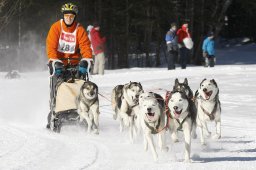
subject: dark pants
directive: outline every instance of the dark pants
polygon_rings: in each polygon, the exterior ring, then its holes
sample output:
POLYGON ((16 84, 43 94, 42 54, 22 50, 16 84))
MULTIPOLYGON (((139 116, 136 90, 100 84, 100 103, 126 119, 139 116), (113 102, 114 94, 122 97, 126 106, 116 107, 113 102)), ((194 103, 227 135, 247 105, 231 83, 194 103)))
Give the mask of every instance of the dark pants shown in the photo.
POLYGON ((209 67, 207 66, 214 67, 215 65, 215 60, 216 60, 214 55, 210 55, 206 57, 205 60, 205 67, 209 67))
POLYGON ((189 51, 186 47, 182 47, 181 49, 180 47, 180 64, 182 69, 186 69, 186 67, 189 57, 189 51))
POLYGON ((168 70, 176 69, 175 68, 175 62, 177 58, 178 52, 173 50, 171 50, 167 53, 169 54, 167 59, 168 63, 168 70))

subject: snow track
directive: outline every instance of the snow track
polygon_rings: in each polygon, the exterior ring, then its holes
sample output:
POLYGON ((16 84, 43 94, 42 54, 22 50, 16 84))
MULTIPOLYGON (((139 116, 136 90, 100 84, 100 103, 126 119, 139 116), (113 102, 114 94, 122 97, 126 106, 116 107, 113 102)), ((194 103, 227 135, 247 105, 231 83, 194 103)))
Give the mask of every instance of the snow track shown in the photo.
MULTIPOLYGON (((170 139, 170 134, 167 132, 167 144, 170 149, 168 153, 161 153, 157 147, 159 158, 158 162, 154 162, 150 149, 146 153, 143 148, 143 144, 141 135, 137 138, 134 144, 129 143, 128 132, 120 133, 118 121, 113 120, 112 115, 113 112, 109 100, 99 96, 100 102, 100 135, 88 134, 84 128, 73 126, 68 126, 63 128, 60 134, 54 133, 45 129, 47 113, 48 113, 48 72, 32 73, 23 74, 24 79, 14 80, 4 80, 0 78, 0 169, 7 170, 101 170, 129 170, 133 169, 137 170, 142 169, 152 170, 181 169, 208 170, 223 169, 251 170, 256 168, 256 125, 255 127, 256 118, 255 114, 256 92, 255 88, 256 76, 256 70, 255 65, 249 65, 247 66, 218 66, 208 69, 201 67, 189 67, 185 70, 168 71, 165 69, 134 69, 114 71, 106 71, 106 75, 102 76, 93 76, 91 80, 99 85, 99 92, 110 99, 111 89, 119 84, 123 84, 132 81, 140 81, 145 91, 150 91, 157 88, 170 89, 173 85, 175 78, 179 78, 182 82, 186 76, 193 91, 198 88, 202 79, 206 78, 210 79, 214 78, 217 82, 220 89, 220 100, 222 104, 222 137, 220 140, 206 139, 207 146, 201 146, 199 139, 192 140, 191 151, 192 164, 183 163, 184 155, 184 145, 183 141, 173 144, 170 139)), ((215 132, 214 123, 209 125, 210 131, 215 132)), ((157 93, 164 95, 165 91, 157 91, 157 93)))
POLYGON ((29 128, 21 129, 20 127, 16 127, 8 126, 8 128, 1 126, 0 129, 0 136, 5 138, 0 138, 1 143, 0 164, 0 169, 82 169, 80 170, 95 168, 93 167, 103 166, 108 163, 109 152, 105 146, 97 142, 97 140, 92 140, 90 136, 86 135, 85 131, 79 130, 80 132, 73 131, 69 131, 63 134, 57 134, 49 131, 45 129, 35 129, 29 128))

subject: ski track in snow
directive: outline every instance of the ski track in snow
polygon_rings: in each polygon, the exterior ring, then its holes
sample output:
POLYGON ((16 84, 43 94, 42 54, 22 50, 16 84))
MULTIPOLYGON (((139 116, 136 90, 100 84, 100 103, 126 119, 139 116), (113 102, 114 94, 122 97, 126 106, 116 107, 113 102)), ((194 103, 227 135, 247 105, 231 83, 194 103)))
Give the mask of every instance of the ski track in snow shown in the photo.
MULTIPOLYGON (((120 133, 118 121, 113 121, 112 116, 113 112, 109 101, 100 96, 100 135, 87 134, 84 128, 74 126, 68 127, 64 127, 60 134, 53 133, 45 129, 46 119, 48 111, 48 72, 28 73, 21 74, 25 78, 18 80, 8 80, 0 79, 0 165, 0 169, 8 170, 11 169, 25 170, 29 169, 57 169, 61 170, 76 169, 80 170, 95 169, 113 170, 117 169, 126 170, 148 169, 146 170, 175 169, 240 169, 255 169, 256 165, 256 125, 255 127, 256 118, 255 114, 256 92, 255 88, 256 76, 256 70, 255 65, 238 66, 216 66, 215 68, 189 67, 185 70, 176 70, 170 73, 165 69, 130 69, 128 74, 127 69, 107 71, 105 76, 95 75, 90 80, 99 85, 99 92, 110 100, 112 88, 117 85, 126 83, 130 81, 140 81, 143 86, 145 91, 154 91, 163 95, 165 91, 155 89, 160 88, 171 90, 176 77, 182 80, 187 77, 192 90, 195 91, 203 78, 214 78, 218 83, 220 90, 220 98, 222 105, 222 138, 218 140, 206 139, 208 145, 201 147, 199 139, 192 140, 192 144, 191 153, 192 163, 183 163, 184 151, 184 144, 180 133, 181 142, 172 144, 169 133, 167 133, 167 144, 170 149, 168 153, 161 153, 157 147, 159 160, 154 163, 150 148, 146 153, 143 149, 142 137, 140 135, 132 145, 128 141, 128 132, 120 133)), ((214 135, 214 123, 210 123, 209 128, 214 135)), ((4 77, 4 73, 0 73, 0 77, 4 77)))

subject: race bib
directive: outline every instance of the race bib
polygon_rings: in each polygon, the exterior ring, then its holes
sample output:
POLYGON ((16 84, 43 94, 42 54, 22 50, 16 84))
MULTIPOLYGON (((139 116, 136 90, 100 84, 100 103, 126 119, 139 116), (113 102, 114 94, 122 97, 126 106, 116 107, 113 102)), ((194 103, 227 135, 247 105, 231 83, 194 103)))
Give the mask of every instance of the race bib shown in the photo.
POLYGON ((59 40, 58 49, 58 51, 62 53, 73 54, 75 53, 76 41, 76 33, 78 25, 77 26, 74 32, 72 33, 65 32, 62 28, 62 20, 61 23, 61 32, 59 40))

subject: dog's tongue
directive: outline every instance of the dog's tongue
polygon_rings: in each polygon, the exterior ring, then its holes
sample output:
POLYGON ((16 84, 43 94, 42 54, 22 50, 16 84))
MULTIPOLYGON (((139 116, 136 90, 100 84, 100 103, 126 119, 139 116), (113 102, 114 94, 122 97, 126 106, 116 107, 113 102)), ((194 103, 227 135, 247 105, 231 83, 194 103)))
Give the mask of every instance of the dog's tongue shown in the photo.
POLYGON ((175 118, 179 118, 179 117, 181 113, 181 110, 180 112, 176 111, 174 111, 175 118))
POLYGON ((149 120, 152 120, 154 117, 154 113, 147 113, 147 116, 149 120))
POLYGON ((208 91, 210 92, 205 92, 205 98, 208 99, 211 97, 212 91, 208 91))

